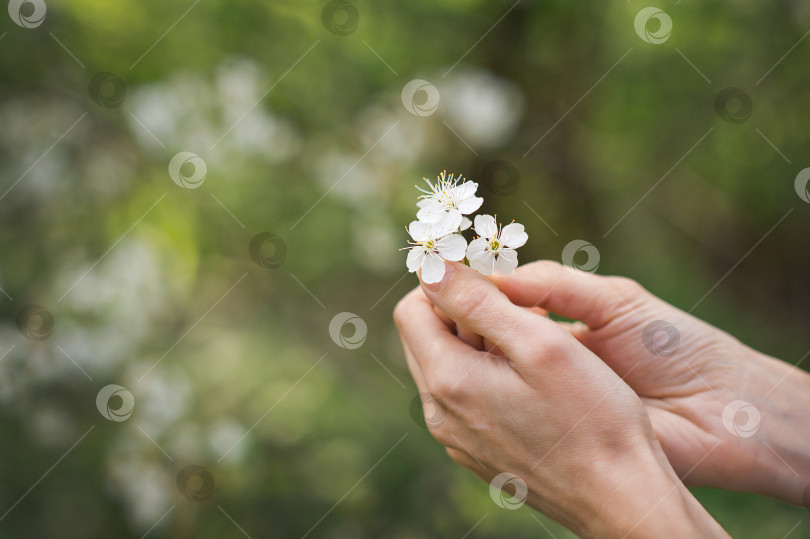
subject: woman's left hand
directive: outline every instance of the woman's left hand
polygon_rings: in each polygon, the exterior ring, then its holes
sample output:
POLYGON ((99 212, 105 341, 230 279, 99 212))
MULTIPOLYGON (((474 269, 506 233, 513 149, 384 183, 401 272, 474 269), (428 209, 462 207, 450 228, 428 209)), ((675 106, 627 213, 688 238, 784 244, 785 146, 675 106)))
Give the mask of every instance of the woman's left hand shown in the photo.
POLYGON ((640 399, 607 365, 554 322, 512 304, 489 280, 462 264, 448 262, 443 282, 418 287, 399 302, 394 313, 408 364, 420 392, 442 409, 427 422, 432 435, 445 446, 450 457, 488 482, 504 471, 518 476, 528 489, 525 502, 582 536, 607 537, 728 537, 719 525, 709 516, 678 479, 660 448, 640 399), (479 335, 498 348, 498 354, 478 350, 460 339, 456 332, 479 335))

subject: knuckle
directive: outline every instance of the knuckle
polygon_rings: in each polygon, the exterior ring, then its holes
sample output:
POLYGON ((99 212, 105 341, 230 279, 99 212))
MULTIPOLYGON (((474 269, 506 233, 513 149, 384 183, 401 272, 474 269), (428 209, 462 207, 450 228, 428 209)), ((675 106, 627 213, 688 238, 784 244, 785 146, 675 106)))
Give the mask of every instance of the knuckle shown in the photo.
POLYGON ((446 451, 451 460, 460 465, 464 466, 467 461, 469 460, 466 454, 461 451, 451 447, 445 447, 446 451))
POLYGON ((456 314, 462 319, 467 319, 476 315, 485 310, 489 303, 489 293, 485 287, 465 285, 457 287, 453 290, 451 299, 452 303, 455 307, 456 314))
POLYGON ((452 438, 448 432, 447 428, 444 426, 444 422, 439 423, 427 423, 427 428, 432 437, 439 443, 444 446, 449 446, 452 442, 452 438))
POLYGON ((546 361, 553 361, 563 359, 569 355, 571 344, 570 339, 560 332, 553 332, 542 340, 542 346, 540 347, 542 359, 546 361))
POLYGON ((401 327, 406 317, 407 303, 406 305, 407 297, 400 300, 399 301, 394 308, 393 313, 393 318, 395 323, 397 327, 401 327))
POLYGON ((561 263, 553 260, 537 260, 522 266, 516 269, 516 273, 517 271, 535 274, 549 273, 553 273, 563 266, 561 263))
POLYGON ((463 388, 463 378, 455 372, 446 368, 441 368, 429 374, 431 375, 425 380, 430 393, 447 402, 453 402, 458 398, 463 388))
POLYGON ((454 386, 454 382, 450 380, 448 376, 444 374, 434 373, 426 382, 429 392, 444 400, 448 400, 455 388, 454 386))
POLYGON ((393 318, 396 325, 401 328, 409 319, 409 314, 412 310, 413 303, 415 300, 414 292, 412 291, 399 300, 393 311, 393 318))
POLYGON ((610 286, 623 297, 636 298, 646 293, 646 290, 636 281, 627 277, 616 276, 607 278, 610 280, 610 286))

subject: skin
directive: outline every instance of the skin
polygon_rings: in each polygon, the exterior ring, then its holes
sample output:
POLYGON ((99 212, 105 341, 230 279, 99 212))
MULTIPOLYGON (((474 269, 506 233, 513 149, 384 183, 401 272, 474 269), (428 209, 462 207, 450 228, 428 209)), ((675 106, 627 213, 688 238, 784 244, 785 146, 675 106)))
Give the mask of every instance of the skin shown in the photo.
POLYGON ((683 485, 709 485, 770 495, 794 503, 802 503, 802 493, 810 481, 810 458, 804 442, 810 433, 810 419, 801 411, 810 409, 810 375, 748 348, 730 336, 661 301, 628 279, 592 275, 543 260, 517 269, 512 275, 486 278, 460 263, 448 263, 443 282, 418 287, 399 302, 394 314, 409 367, 421 394, 431 395, 442 421, 428 421, 432 435, 445 446, 450 457, 487 481, 504 471, 518 475, 528 485, 527 503, 584 537, 728 537, 683 485), (725 428, 721 418, 727 403, 745 399, 758 409, 762 419, 752 437, 738 437, 725 428), (655 319, 671 324, 678 336, 677 346, 649 348, 643 342, 644 329, 655 319), (581 322, 570 324, 555 323, 544 315, 549 311, 581 322))

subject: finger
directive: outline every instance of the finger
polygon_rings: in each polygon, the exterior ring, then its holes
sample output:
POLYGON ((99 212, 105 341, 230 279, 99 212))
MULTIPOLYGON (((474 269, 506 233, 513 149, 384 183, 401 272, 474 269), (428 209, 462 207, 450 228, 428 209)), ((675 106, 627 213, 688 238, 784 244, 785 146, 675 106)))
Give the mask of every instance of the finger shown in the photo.
POLYGON ((548 317, 548 311, 540 307, 536 306, 525 307, 528 311, 543 317, 548 317))
POLYGON ((506 354, 498 347, 497 343, 493 342, 488 339, 484 339, 483 346, 483 350, 492 354, 497 355, 502 357, 506 357, 506 354))
POLYGON ((403 342, 408 348, 426 383, 430 387, 429 381, 438 377, 451 376, 453 372, 463 372, 471 354, 481 353, 457 338, 446 324, 439 318, 434 310, 434 305, 425 295, 421 289, 417 288, 404 297, 395 308, 394 318, 403 342))
POLYGON ((427 393, 427 384, 424 376, 407 342, 401 334, 400 338, 408 368, 420 394, 427 393))
MULTIPOLYGON (((504 357, 507 355, 494 343, 486 339, 485 338, 481 349, 492 354, 504 357)), ((533 306, 535 307, 520 307, 528 312, 548 319, 548 311, 539 307, 533 306)), ((587 329, 587 327, 583 324, 581 325, 587 329)), ((563 326, 565 330, 569 328, 563 326)), ((558 325, 562 325, 559 322, 558 325)))
POLYGON ((580 321, 568 322, 564 322, 560 321, 556 323, 564 329, 578 340, 584 339, 590 330, 587 325, 580 321))
MULTIPOLYGON (((438 317, 445 322, 458 337, 461 340, 477 350, 484 350, 497 355, 504 355, 502 351, 479 335, 464 328, 459 326, 442 311, 437 307, 433 307, 438 317)), ((542 316, 547 316, 547 311, 538 307, 527 307, 526 310, 535 314, 542 316)))
POLYGON ((459 448, 457 448, 451 445, 446 446, 446 451, 449 457, 456 463, 468 469, 476 471, 477 473, 485 470, 484 465, 467 452, 459 448))
POLYGON ((456 329, 456 324, 444 313, 437 307, 434 306, 434 311, 438 318, 443 322, 449 327, 453 333, 456 329))
MULTIPOLYGON (((401 343, 409 370, 413 379, 416 384, 420 394, 427 393, 427 384, 423 373, 412 351, 408 340, 401 329, 399 333, 401 343)), ((414 300, 413 295, 420 289, 416 288, 404 297, 397 305, 394 311, 394 318, 398 325, 397 318, 407 316, 401 313, 403 309, 402 304, 406 302, 414 300)))
POLYGON ((422 284, 425 296, 459 325, 481 336, 502 350, 514 362, 532 361, 538 357, 538 347, 549 353, 563 352, 559 347, 564 345, 561 336, 571 339, 554 322, 515 305, 486 278, 476 271, 462 264, 447 262, 444 279, 440 283, 422 284))
POLYGON ((603 327, 619 314, 625 312, 641 299, 643 292, 642 288, 629 279, 600 276, 572 268, 553 261, 537 261, 517 268, 511 275, 492 275, 490 278, 507 297, 517 304, 527 306, 538 306, 552 312, 574 320, 581 320, 592 330, 603 327))
POLYGON ((474 333, 461 327, 457 326, 455 322, 451 319, 439 308, 434 306, 434 311, 439 318, 444 322, 459 339, 477 350, 484 350, 484 340, 481 336, 474 333))
POLYGON ((461 327, 457 327, 457 334, 458 338, 472 347, 478 350, 484 350, 484 339, 479 335, 461 327))

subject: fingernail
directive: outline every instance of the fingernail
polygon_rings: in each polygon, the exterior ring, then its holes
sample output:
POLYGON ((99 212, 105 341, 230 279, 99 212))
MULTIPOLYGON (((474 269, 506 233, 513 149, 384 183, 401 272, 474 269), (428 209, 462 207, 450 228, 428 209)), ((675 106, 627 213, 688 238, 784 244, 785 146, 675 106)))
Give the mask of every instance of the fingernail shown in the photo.
POLYGON ((426 282, 422 284, 430 291, 434 293, 440 292, 443 288, 449 281, 452 277, 456 270, 455 266, 445 261, 445 272, 443 277, 441 281, 434 283, 427 284, 426 282))

